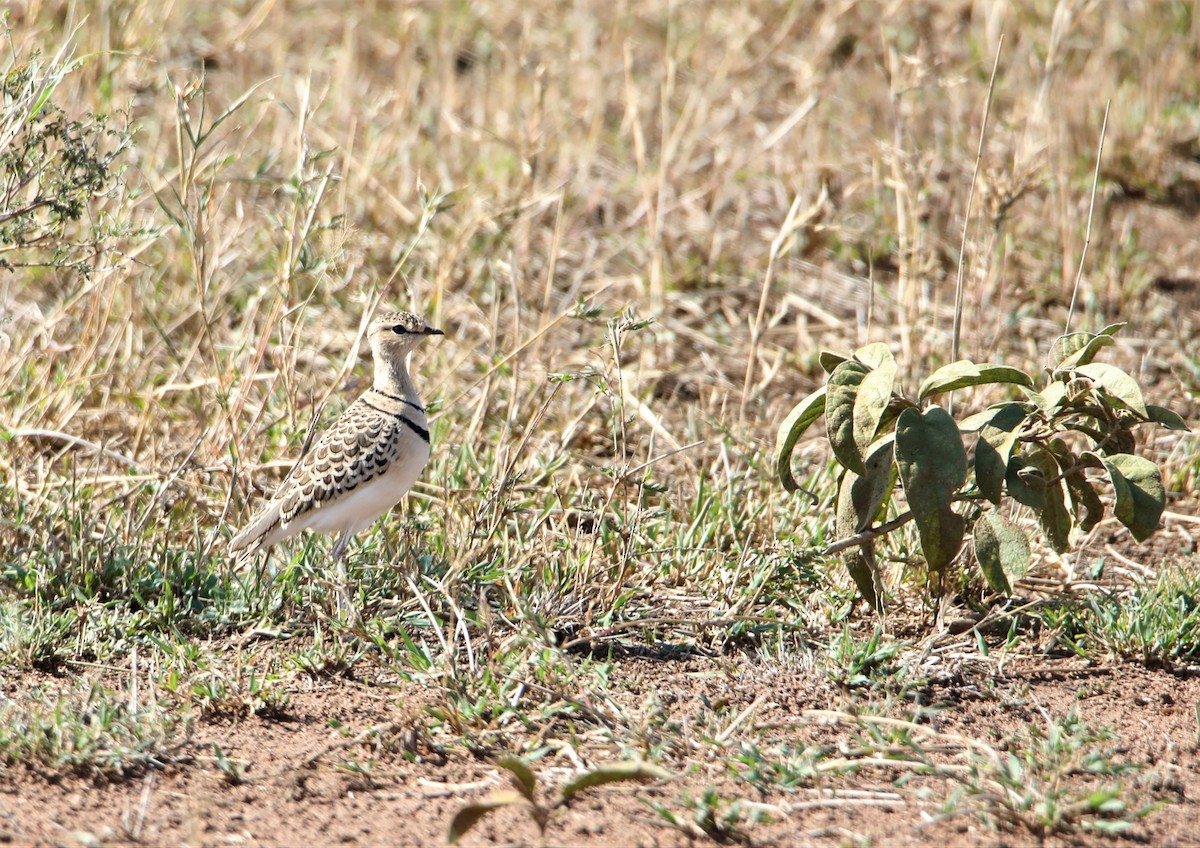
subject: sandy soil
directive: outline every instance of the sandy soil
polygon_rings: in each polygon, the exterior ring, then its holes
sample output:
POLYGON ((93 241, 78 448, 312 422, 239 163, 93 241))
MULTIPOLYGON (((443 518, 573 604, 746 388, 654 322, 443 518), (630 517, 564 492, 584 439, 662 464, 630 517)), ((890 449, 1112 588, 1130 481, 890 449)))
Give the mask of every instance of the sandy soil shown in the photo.
MULTIPOLYGON (((338 677, 294 692, 285 716, 201 719, 167 765, 112 782, 81 776, 41 775, 19 767, 0 774, 0 844, 87 845, 289 846, 304 841, 317 845, 412 846, 444 844, 449 820, 464 803, 505 787, 506 778, 485 752, 472 753, 458 746, 438 751, 422 730, 424 692, 338 677), (235 786, 215 764, 214 743, 230 759, 244 764, 243 781, 235 786), (375 760, 369 774, 351 774, 346 768, 355 758, 375 760), (359 740, 363 731, 380 725, 384 731, 359 740)), ((1200 676, 1126 665, 1095 667, 1062 658, 1017 664, 981 674, 962 669, 951 671, 910 699, 941 707, 933 721, 938 732, 989 740, 1074 710, 1090 724, 1114 728, 1116 760, 1144 767, 1129 777, 1133 797, 1166 803, 1131 832, 1138 843, 1167 846, 1200 845, 1196 704, 1200 703, 1200 676)), ((1026 829, 989 829, 974 815, 934 821, 951 787, 940 778, 917 777, 898 787, 895 772, 867 768, 815 788, 761 794, 729 775, 722 763, 699 758, 675 779, 659 785, 620 784, 584 793, 550 820, 546 844, 658 846, 720 844, 669 826, 646 802, 660 802, 687 819, 681 792, 697 797, 710 785, 723 797, 774 806, 771 823, 747 824, 728 835, 724 842, 760 845, 918 845, 934 840, 957 845, 1089 844, 1087 836, 1037 835, 1026 829)), ((837 742, 845 727, 800 721, 801 710, 849 707, 847 696, 836 684, 807 672, 742 657, 618 661, 612 679, 632 706, 653 689, 668 719, 685 724, 720 692, 731 717, 751 708, 743 729, 755 731, 759 742, 837 742)), ((539 833, 525 813, 512 809, 493 813, 463 840, 464 845, 537 845, 539 833)), ((567 757, 546 756, 538 765, 540 780, 553 786, 574 771, 567 757)))

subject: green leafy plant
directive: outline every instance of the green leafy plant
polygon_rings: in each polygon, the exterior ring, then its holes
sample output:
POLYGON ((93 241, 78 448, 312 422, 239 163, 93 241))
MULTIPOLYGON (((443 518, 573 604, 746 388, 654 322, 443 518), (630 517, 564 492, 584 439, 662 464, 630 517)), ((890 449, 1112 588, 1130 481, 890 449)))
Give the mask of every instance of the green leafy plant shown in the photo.
POLYGON ((246 762, 232 759, 222 750, 218 744, 213 743, 214 761, 223 778, 229 785, 236 786, 241 785, 245 780, 246 762))
POLYGON ((132 146, 133 129, 105 115, 92 113, 77 117, 69 116, 52 100, 59 86, 84 60, 72 58, 66 46, 50 59, 35 51, 27 57, 12 55, 0 75, 4 107, 0 108, 0 268, 27 267, 67 267, 88 275, 98 258, 115 249, 115 240, 122 235, 121 226, 98 209, 97 197, 118 198, 124 185, 121 157, 132 146))
POLYGON ((862 597, 881 610, 884 598, 875 557, 874 540, 914 521, 920 552, 937 587, 962 550, 969 530, 974 539, 974 558, 991 588, 1006 596, 1030 565, 1030 539, 1001 509, 1009 499, 1031 509, 1052 549, 1068 550, 1070 529, 1090 530, 1106 513, 1097 485, 1107 479, 1114 498, 1113 514, 1141 542, 1157 529, 1166 500, 1161 472, 1151 460, 1137 455, 1133 429, 1150 422, 1179 430, 1188 429, 1182 418, 1165 407, 1147 404, 1135 379, 1117 367, 1093 361, 1123 324, 1113 324, 1096 333, 1077 332, 1060 337, 1053 346, 1040 388, 1031 375, 1013 367, 960 360, 937 370, 921 384, 914 399, 896 389, 897 366, 885 343, 868 344, 849 356, 823 352, 819 359, 828 376, 826 385, 798 403, 779 428, 775 455, 778 476, 788 491, 799 490, 791 471, 791 456, 801 435, 823 415, 834 458, 842 468, 836 501, 836 530, 840 539, 825 551, 840 554, 862 597), (980 385, 1006 385, 1020 390, 1024 399, 1003 401, 957 422, 945 408, 929 401, 957 390, 980 385), (909 509, 885 522, 900 483, 909 509), (968 454, 963 438, 976 433, 974 456, 968 454))
POLYGON ((904 643, 885 640, 881 628, 877 626, 872 634, 865 639, 861 639, 848 627, 844 626, 842 632, 831 639, 827 648, 830 661, 826 673, 833 681, 846 688, 885 688, 902 685, 897 665, 894 661, 904 647, 904 643))
POLYGON ((178 761, 179 740, 190 733, 190 723, 173 715, 158 702, 133 703, 128 693, 111 690, 97 683, 81 682, 62 691, 31 685, 26 698, 19 702, 5 699, 0 705, 0 769, 19 763, 56 770, 70 770, 82 774, 113 777, 138 773, 148 768, 162 768, 165 764, 178 761))
POLYGON ((449 827, 448 844, 455 844, 491 811, 515 805, 526 809, 537 825, 542 838, 553 814, 584 790, 610 783, 628 781, 653 781, 669 779, 672 775, 661 767, 638 760, 609 763, 584 772, 566 783, 558 790, 557 797, 547 804, 539 800, 537 790, 537 779, 528 763, 518 757, 506 757, 496 761, 497 765, 508 771, 515 791, 496 792, 481 800, 464 805, 454 816, 449 827))
POLYGON ((1003 828, 1022 828, 1043 838, 1051 832, 1117 834, 1129 831, 1135 823, 1163 805, 1162 801, 1141 805, 1133 803, 1134 791, 1121 780, 1139 771, 1141 766, 1120 761, 1118 739, 1109 728, 1089 726, 1073 711, 1061 719, 1048 719, 1043 726, 1032 725, 1007 737, 1002 751, 977 743, 969 754, 967 767, 952 773, 961 788, 946 799, 944 814, 975 813, 987 824, 1003 828), (1092 781, 1085 787, 1066 779, 1073 775, 1088 775, 1092 781))
POLYGON ((645 802, 668 824, 682 833, 691 840, 708 838, 723 843, 750 844, 750 838, 744 831, 745 826, 771 822, 770 818, 760 806, 736 800, 730 802, 719 795, 714 787, 709 786, 697 797, 685 791, 680 795, 680 804, 690 815, 681 815, 663 804, 656 802, 645 802))

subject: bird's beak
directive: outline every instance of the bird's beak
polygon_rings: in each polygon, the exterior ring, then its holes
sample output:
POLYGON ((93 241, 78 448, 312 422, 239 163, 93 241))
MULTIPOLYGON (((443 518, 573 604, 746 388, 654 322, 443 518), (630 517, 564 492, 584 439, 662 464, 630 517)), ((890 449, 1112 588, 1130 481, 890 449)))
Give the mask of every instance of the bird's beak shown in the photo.
POLYGON ((443 331, 432 327, 426 326, 424 330, 424 335, 444 335, 443 331))

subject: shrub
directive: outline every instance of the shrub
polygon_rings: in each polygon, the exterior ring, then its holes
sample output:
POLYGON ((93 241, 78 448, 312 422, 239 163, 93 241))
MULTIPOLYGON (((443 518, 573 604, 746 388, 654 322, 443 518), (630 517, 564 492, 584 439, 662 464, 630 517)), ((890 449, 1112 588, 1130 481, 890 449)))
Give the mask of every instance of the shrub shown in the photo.
POLYGON ((0 113, 0 267, 67 267, 87 275, 119 234, 118 224, 101 214, 92 215, 99 197, 117 197, 122 186, 123 169, 119 165, 120 156, 132 145, 132 130, 126 125, 114 129, 109 116, 89 113, 77 118, 69 117, 52 99, 58 86, 81 62, 68 57, 65 49, 48 61, 37 51, 25 59, 13 54, 0 79, 4 101, 0 113), (89 213, 87 226, 74 226, 89 213))
POLYGON ((914 400, 895 390, 896 364, 885 344, 869 344, 849 356, 822 352, 820 361, 828 376, 826 385, 798 403, 779 428, 776 449, 777 472, 788 491, 799 489, 791 473, 791 457, 799 437, 823 414, 833 455, 842 469, 836 499, 836 530, 841 540, 827 550, 839 553, 863 598, 880 610, 884 601, 874 552, 875 539, 914 521, 921 552, 936 587, 943 585, 946 571, 963 550, 968 531, 973 537, 974 559, 991 588, 1006 596, 1031 563, 1029 538, 1001 509, 1007 498, 1032 510, 1049 545, 1059 553, 1068 549, 1071 528, 1091 529, 1106 513, 1098 488, 1105 480, 1112 491, 1114 516, 1141 542, 1157 529, 1166 500, 1161 474, 1154 462, 1137 455, 1133 429, 1148 422, 1186 431, 1184 419, 1164 407, 1147 404, 1135 379, 1117 367, 1093 361, 1123 324, 1114 324, 1096 334, 1080 332, 1061 337, 1054 343, 1040 389, 1032 376, 1014 367, 961 360, 938 369, 922 383, 914 400), (1003 401, 957 422, 944 407, 926 402, 958 389, 989 384, 1015 386, 1024 399, 1003 401), (909 509, 882 525, 900 483, 909 509), (963 439, 977 433, 973 455, 969 455, 963 439))

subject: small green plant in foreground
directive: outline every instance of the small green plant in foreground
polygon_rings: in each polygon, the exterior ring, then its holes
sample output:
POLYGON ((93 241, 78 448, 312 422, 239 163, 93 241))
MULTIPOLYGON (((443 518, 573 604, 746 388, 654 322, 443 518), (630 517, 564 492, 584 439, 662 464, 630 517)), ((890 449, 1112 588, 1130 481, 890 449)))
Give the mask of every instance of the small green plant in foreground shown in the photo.
POLYGON ((540 801, 537 796, 537 779, 529 765, 522 758, 506 757, 497 761, 497 765, 508 771, 516 791, 497 792, 482 800, 464 805, 455 815, 449 827, 448 842, 454 845, 476 824, 489 813, 497 809, 516 805, 526 809, 537 825, 543 840, 550 818, 558 809, 568 804, 574 796, 583 790, 615 782, 630 781, 665 780, 672 776, 669 772, 653 764, 635 760, 611 763, 584 772, 562 786, 558 792, 558 797, 548 804, 540 801))
POLYGON ((1062 599, 1039 610, 1038 615, 1055 641, 1086 660, 1101 662, 1116 657, 1135 661, 1150 667, 1173 667, 1194 662, 1200 654, 1200 578, 1190 567, 1176 565, 1165 568, 1153 579, 1130 590, 1088 594, 1083 597, 1062 599))
POLYGON ((974 537, 974 558, 991 588, 1006 596, 1030 565, 1029 537, 1000 510, 1007 497, 1033 511, 1051 548, 1065 552, 1073 526, 1087 532, 1105 515, 1093 471, 1107 478, 1115 499, 1114 515, 1141 542, 1157 530, 1166 499, 1161 472, 1153 462, 1135 453, 1134 427, 1153 422, 1179 431, 1188 429, 1182 418, 1165 407, 1147 404, 1135 379, 1118 367, 1093 361, 1123 324, 1113 324, 1096 334, 1080 332, 1060 337, 1053 346, 1041 388, 1029 374, 1012 367, 961 360, 938 369, 921 384, 915 401, 895 390, 897 366, 886 344, 870 344, 847 356, 823 352, 819 360, 828 375, 827 384, 798 403, 779 428, 776 449, 777 473, 789 492, 799 488, 791 473, 791 456, 799 437, 823 414, 833 455, 841 467, 836 508, 837 541, 826 552, 839 552, 862 597, 881 610, 883 597, 874 551, 875 539, 915 521, 921 553, 937 588, 945 585, 945 572, 961 551, 969 529, 974 537), (997 404, 957 422, 944 407, 924 402, 959 389, 990 384, 1016 386, 1025 398, 997 404), (902 486, 909 510, 883 524, 898 481, 902 486), (969 457, 962 438, 978 433, 974 457, 969 457))
POLYGON ((970 755, 968 768, 955 774, 963 786, 946 801, 945 815, 971 812, 981 816, 986 823, 1005 827, 1018 826, 1043 837, 1050 832, 1088 832, 1115 834, 1126 832, 1139 820, 1162 805, 1157 803, 1139 807, 1131 806, 1127 789, 1119 780, 1139 770, 1137 766, 1116 760, 1119 741, 1111 729, 1090 727, 1073 712, 1060 720, 1047 720, 1044 726, 1031 725, 1006 740, 1004 750, 994 750, 978 744, 970 755), (1083 785, 1067 778, 1077 775, 1088 775, 1091 781, 1083 785))
POLYGON ((647 802, 650 807, 668 824, 692 840, 706 837, 722 843, 750 844, 750 839, 744 831, 744 826, 770 821, 769 817, 763 810, 736 800, 730 802, 722 798, 712 786, 708 786, 698 798, 685 791, 680 795, 680 803, 691 815, 680 815, 661 803, 647 802))
POLYGON ((61 770, 70 770, 83 775, 115 777, 137 773, 148 768, 160 768, 174 759, 179 740, 188 734, 187 722, 165 711, 159 703, 139 704, 127 694, 92 684, 61 693, 31 687, 27 697, 18 702, 0 698, 0 772, 5 766, 21 763, 61 770))

